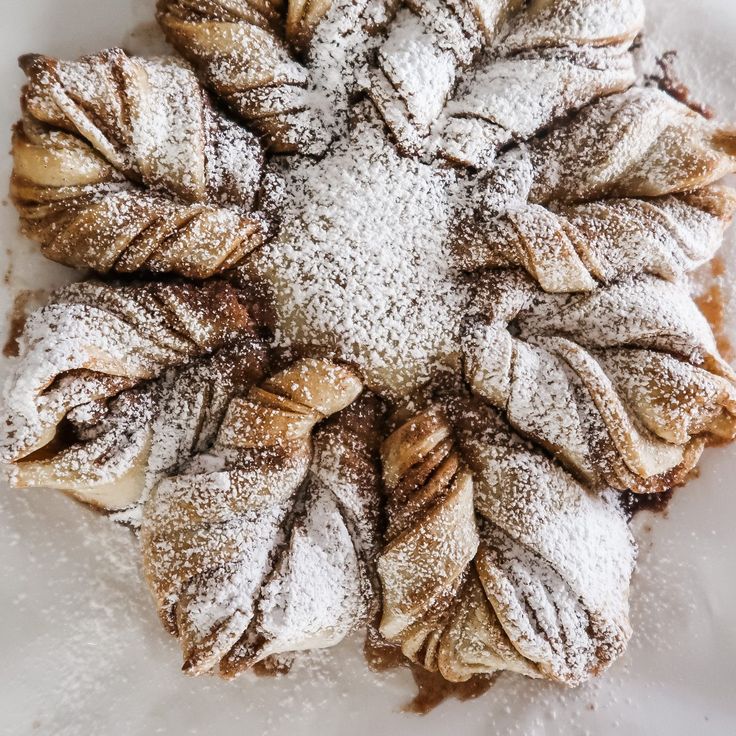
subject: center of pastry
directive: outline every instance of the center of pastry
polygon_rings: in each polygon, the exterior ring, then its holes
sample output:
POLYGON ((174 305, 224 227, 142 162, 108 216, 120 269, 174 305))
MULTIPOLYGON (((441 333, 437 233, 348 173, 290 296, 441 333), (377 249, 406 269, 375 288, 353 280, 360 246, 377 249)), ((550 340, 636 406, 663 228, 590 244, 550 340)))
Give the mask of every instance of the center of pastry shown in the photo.
POLYGON ((342 142, 322 162, 303 162, 288 173, 289 200, 285 206, 281 234, 252 261, 257 276, 269 284, 275 299, 276 339, 281 346, 320 353, 357 364, 371 389, 396 397, 406 395, 438 371, 458 366, 460 324, 469 299, 467 286, 455 260, 450 239, 455 205, 461 186, 453 172, 399 156, 380 130, 362 122, 347 141, 342 142))

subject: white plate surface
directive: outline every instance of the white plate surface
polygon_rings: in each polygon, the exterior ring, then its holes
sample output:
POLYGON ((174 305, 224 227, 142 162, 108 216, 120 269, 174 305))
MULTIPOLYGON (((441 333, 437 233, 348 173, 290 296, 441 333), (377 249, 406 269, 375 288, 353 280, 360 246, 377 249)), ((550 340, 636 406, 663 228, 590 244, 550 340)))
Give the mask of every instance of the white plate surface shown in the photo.
MULTIPOLYGON (((698 479, 677 494, 666 518, 642 514, 636 524, 641 553, 632 593, 632 617, 636 632, 628 653, 598 681, 575 691, 504 675, 484 697, 466 704, 451 700, 423 718, 400 711, 413 693, 410 675, 403 671, 374 676, 362 661, 358 639, 303 662, 286 679, 274 680, 246 676, 233 683, 187 678, 178 671, 179 647, 160 627, 138 571, 136 552, 129 532, 57 493, 38 491, 23 493, 0 488, 0 735, 121 736, 160 734, 303 734, 367 736, 377 734, 485 734, 630 736, 731 735, 736 731, 736 453, 733 448, 706 452, 698 479)), ((0 182, 8 181, 9 128, 18 115, 18 95, 22 77, 14 62, 18 55, 32 50, 69 58, 115 44, 143 54, 164 49, 153 25, 153 0, 2 0, 0 18, 0 182)), ((735 3, 731 0, 650 0, 648 29, 660 48, 680 48, 682 72, 701 98, 715 106, 722 118, 736 121, 735 3)), ((19 290, 48 288, 74 278, 73 272, 42 260, 35 246, 17 234, 17 220, 3 193, 0 209, 0 276, 10 271, 10 284, 0 287, 0 315, 6 314, 19 290)), ((736 237, 731 234, 725 253, 733 283, 736 276, 736 237)))

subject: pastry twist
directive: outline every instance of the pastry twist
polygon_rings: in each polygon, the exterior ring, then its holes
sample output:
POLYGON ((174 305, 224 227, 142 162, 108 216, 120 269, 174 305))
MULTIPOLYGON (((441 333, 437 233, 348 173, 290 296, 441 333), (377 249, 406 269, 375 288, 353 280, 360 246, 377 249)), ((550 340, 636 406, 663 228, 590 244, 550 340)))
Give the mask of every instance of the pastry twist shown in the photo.
POLYGON ((380 631, 389 641, 401 644, 402 653, 431 670, 437 670, 436 660, 443 620, 451 610, 458 592, 465 582, 465 569, 477 553, 478 537, 474 513, 472 476, 454 448, 450 427, 440 410, 431 409, 400 426, 385 442, 382 448, 383 475, 387 494, 388 527, 386 534, 387 543, 378 560, 378 569, 383 589, 383 610, 380 631))
MULTIPOLYGON (((288 617, 288 597, 298 583, 288 576, 290 562, 299 565, 300 545, 307 543, 296 526, 291 537, 292 556, 276 570, 283 587, 267 581, 278 552, 284 526, 290 518, 313 459, 312 431, 317 423, 351 404, 363 389, 360 381, 350 369, 324 360, 302 360, 285 369, 231 403, 211 451, 197 457, 185 471, 161 481, 146 502, 141 537, 145 572, 165 627, 181 641, 185 671, 195 674, 221 669, 221 674, 232 675, 252 662, 287 648, 299 648, 290 633, 279 640, 278 623, 288 630, 288 622, 273 613, 273 606, 286 607, 284 615, 288 617), (260 591, 265 584, 267 607, 255 620, 260 591)), ((334 544, 346 545, 349 538, 339 526, 334 497, 328 500, 317 489, 307 502, 303 524, 319 522, 313 515, 327 514, 326 525, 338 539, 324 539, 326 552, 334 551, 334 544)), ((325 633, 319 627, 298 632, 305 639, 325 633)), ((333 557, 331 569, 339 563, 333 557)), ((299 579, 300 590, 307 583, 299 579)))
POLYGON ((55 294, 49 304, 30 318, 22 338, 22 354, 4 389, 5 427, 1 444, 2 461, 8 464, 12 485, 52 487, 69 491, 81 499, 108 509, 123 508, 135 503, 156 474, 174 466, 186 449, 191 454, 219 421, 232 391, 260 376, 265 356, 263 347, 255 340, 248 312, 230 286, 213 281, 202 286, 170 284, 118 286, 87 282, 66 287, 55 294))
POLYGON ((523 267, 547 292, 588 291, 634 274, 647 273, 675 281, 711 259, 723 243, 724 232, 731 222, 736 208, 736 195, 731 188, 720 185, 708 185, 703 188, 646 199, 622 198, 570 204, 551 203, 549 207, 528 202, 532 179, 531 163, 522 154, 500 162, 485 184, 480 203, 459 229, 455 244, 464 269, 523 267))
POLYGON ((528 139, 552 122, 602 96, 627 89, 636 80, 629 50, 616 47, 614 49, 538 50, 532 53, 500 59, 476 69, 463 92, 447 104, 438 144, 438 153, 453 163, 483 169, 491 168, 499 150, 515 141, 528 139))
POLYGON ((493 57, 475 69, 454 99, 447 105, 439 131, 438 153, 454 163, 482 168, 491 167, 499 149, 515 140, 528 139, 557 119, 588 104, 599 97, 624 90, 634 84, 636 78, 629 46, 644 24, 644 6, 642 0, 623 0, 612 3, 608 0, 544 0, 531 3, 513 19, 508 33, 500 41, 493 57))
POLYGON ((314 434, 314 456, 309 472, 303 508, 296 513, 285 544, 279 551, 274 565, 258 594, 253 622, 248 631, 221 662, 220 673, 231 676, 254 664, 268 659, 289 657, 301 650, 333 646, 374 616, 378 604, 375 574, 375 559, 379 549, 380 479, 377 466, 380 408, 376 397, 365 394, 314 434))
POLYGON ((630 635, 627 594, 634 561, 634 546, 623 514, 613 498, 589 495, 575 480, 542 455, 528 450, 490 411, 462 401, 441 411, 436 407, 411 418, 385 442, 383 453, 389 521, 386 546, 378 561, 384 604, 381 632, 390 641, 400 645, 405 655, 452 681, 465 681, 475 674, 508 670, 576 685, 606 667, 623 650, 630 635))
POLYGON ((365 83, 368 93, 394 136, 399 147, 406 153, 417 154, 425 148, 433 125, 440 115, 455 86, 461 71, 472 63, 482 48, 489 44, 505 21, 523 6, 522 0, 410 0, 407 8, 399 12, 386 40, 379 49, 375 68, 368 72, 365 83))
POLYGON ((551 202, 577 203, 607 197, 653 197, 689 191, 713 183, 736 170, 736 129, 724 129, 658 89, 636 88, 602 99, 581 112, 571 123, 530 144, 533 178, 529 195, 531 203, 545 204, 551 202))
MULTIPOLYGON (((308 89, 308 69, 293 57, 280 32, 284 1, 277 0, 158 0, 157 18, 167 38, 179 52, 200 70, 207 83, 224 102, 265 139, 271 150, 282 153, 298 151, 312 153, 322 152, 331 137, 324 125, 320 111, 324 101, 308 89)), ((308 3, 289 3, 286 32, 299 43, 305 42, 315 24, 329 8, 330 2, 308 3)))
POLYGON ((505 412, 512 427, 550 451, 575 474, 588 483, 641 492, 663 491, 684 481, 708 440, 724 441, 736 437, 736 375, 718 353, 711 330, 682 285, 647 276, 633 277, 583 295, 550 294, 540 291, 527 276, 517 271, 490 273, 486 279, 486 294, 481 300, 490 306, 484 318, 470 327, 465 338, 465 374, 474 392, 505 412))
POLYGON ((24 119, 16 126, 13 137, 14 168, 10 190, 20 214, 24 233, 42 244, 46 256, 71 266, 91 268, 100 272, 171 271, 195 278, 205 278, 234 264, 263 241, 264 222, 251 212, 258 202, 263 183, 262 154, 258 140, 213 110, 191 70, 175 60, 147 61, 130 57, 117 48, 71 62, 58 61, 42 56, 23 56, 20 62, 29 79, 23 94, 24 119))

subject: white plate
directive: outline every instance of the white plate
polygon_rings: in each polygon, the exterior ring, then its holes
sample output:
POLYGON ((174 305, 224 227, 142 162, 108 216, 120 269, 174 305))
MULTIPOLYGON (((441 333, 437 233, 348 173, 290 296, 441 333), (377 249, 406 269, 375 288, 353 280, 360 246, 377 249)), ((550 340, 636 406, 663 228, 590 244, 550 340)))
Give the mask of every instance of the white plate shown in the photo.
MULTIPOLYGON (((26 734, 129 736, 135 734, 343 734, 464 734, 569 734, 728 735, 736 733, 736 591, 733 585, 736 573, 736 454, 732 448, 706 452, 699 479, 677 494, 667 518, 642 515, 637 522, 641 553, 632 593, 632 617, 636 633, 627 655, 597 682, 575 691, 504 675, 484 697, 472 702, 448 701, 424 718, 400 712, 414 691, 407 671, 371 675, 361 657, 359 639, 303 663, 287 679, 273 680, 245 676, 232 684, 180 675, 178 646, 161 628, 138 573, 136 553, 129 532, 57 493, 38 491, 23 493, 0 489, 0 733, 15 736, 26 734)), ((3 0, 0 12, 0 150, 9 150, 9 127, 17 117, 20 75, 14 57, 33 50, 69 58, 116 44, 140 53, 164 48, 153 29, 153 0, 3 0)), ((650 0, 649 28, 661 48, 679 47, 686 80, 726 118, 736 119, 735 71, 736 5, 732 0, 650 0)), ((11 267, 11 285, 0 289, 0 314, 5 314, 18 290, 44 288, 73 279, 73 272, 40 259, 36 246, 18 236, 14 210, 4 202, 0 208, 0 278, 11 267)), ((726 249, 732 282, 736 276, 736 246, 726 249)), ((11 162, 5 154, 0 160, 0 181, 6 182, 11 162)))

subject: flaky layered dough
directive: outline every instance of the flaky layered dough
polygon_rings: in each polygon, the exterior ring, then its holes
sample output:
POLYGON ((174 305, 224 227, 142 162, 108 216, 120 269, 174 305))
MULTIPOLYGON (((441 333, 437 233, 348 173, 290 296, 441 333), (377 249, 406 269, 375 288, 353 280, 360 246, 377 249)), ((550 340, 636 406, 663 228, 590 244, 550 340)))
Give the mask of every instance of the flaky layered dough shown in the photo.
POLYGON ((343 432, 350 443, 343 458, 330 457, 327 435, 311 468, 314 452, 312 432, 316 423, 348 406, 362 390, 360 380, 347 368, 324 361, 306 360, 289 367, 231 403, 211 451, 193 460, 187 471, 162 481, 151 494, 143 513, 142 540, 145 572, 166 627, 181 640, 185 669, 195 674, 218 668, 228 676, 270 655, 336 642, 366 617, 370 600, 364 593, 370 582, 362 568, 361 545, 375 544, 376 485, 371 481, 370 449, 374 408, 364 406, 364 416, 333 431, 343 432), (290 541, 273 567, 283 527, 292 518, 290 541), (352 500, 359 504, 358 508, 342 506, 351 477, 356 485, 352 500), (308 495, 299 511, 298 496, 304 482, 309 483, 308 495), (291 628, 291 614, 304 618, 291 628), (289 608, 293 598, 299 599, 299 610, 289 608), (352 524, 351 514, 356 514, 360 526, 352 524))
POLYGON ((454 428, 440 404, 410 418, 386 440, 381 451, 388 502, 387 544, 377 561, 384 594, 380 630, 387 639, 400 645, 405 656, 453 681, 464 681, 474 674, 508 670, 574 685, 605 668, 622 651, 631 633, 628 618, 628 588, 636 551, 624 516, 613 496, 593 494, 541 454, 529 450, 519 438, 513 436, 495 414, 463 400, 446 408, 454 418, 454 428))
POLYGON ((108 509, 125 508, 137 502, 149 482, 213 440, 230 396, 263 373, 266 355, 264 345, 256 338, 248 311, 229 285, 213 281, 199 287, 187 284, 158 284, 127 286, 87 282, 66 287, 55 294, 50 303, 30 319, 23 336, 23 356, 6 384, 4 395, 4 432, 0 448, 3 462, 11 464, 10 482, 17 487, 42 486, 64 489, 91 503, 108 509))
POLYGON ((271 151, 282 153, 323 154, 332 138, 327 122, 331 103, 324 88, 314 82, 308 66, 297 60, 296 52, 305 51, 321 19, 335 6, 351 19, 341 32, 348 36, 358 26, 370 35, 385 24, 397 0, 359 0, 355 3, 334 3, 330 0, 263 0, 158 0, 158 20, 168 39, 180 53, 199 69, 213 90, 233 111, 262 135, 271 151))
MULTIPOLYGON (((320 100, 311 100, 307 90, 308 71, 291 53, 288 46, 280 36, 281 16, 285 3, 280 0, 257 2, 247 0, 194 2, 187 0, 159 0, 156 14, 168 39, 184 56, 201 69, 212 88, 233 109, 264 136, 272 150, 291 153, 303 147, 310 151, 323 149, 329 138, 320 122, 316 106, 320 100)), ((297 31, 306 20, 305 15, 294 9, 295 3, 289 3, 291 9, 289 27, 297 31)))
POLYGON ((411 1, 398 15, 384 43, 379 47, 375 68, 367 72, 364 82, 370 96, 403 151, 413 153, 420 152, 435 122, 440 115, 457 82, 461 70, 470 65, 484 47, 492 41, 499 27, 524 5, 520 0, 501 0, 490 2, 484 0, 454 1, 431 0, 427 2, 411 1))
POLYGON ((465 374, 473 390, 505 413, 513 427, 548 450, 587 483, 643 492, 656 492, 682 483, 698 460, 707 440, 728 441, 736 437, 736 374, 719 355, 710 328, 682 285, 643 275, 583 295, 549 294, 538 289, 529 278, 517 272, 498 272, 485 277, 483 301, 489 306, 488 314, 469 327, 465 340, 465 374))
POLYGON ((628 49, 631 42, 642 29, 644 17, 643 3, 639 0, 612 3, 605 0, 559 0, 555 2, 532 2, 512 20, 508 34, 500 39, 494 54, 477 66, 454 99, 448 104, 440 127, 438 149, 441 155, 457 163, 485 168, 492 163, 499 149, 516 140, 529 138, 557 118, 600 97, 629 88, 635 81, 634 67, 628 49))
POLYGON ((715 181, 733 171, 736 160, 736 129, 720 127, 658 89, 636 88, 622 94, 603 99, 582 112, 569 126, 557 130, 530 146, 533 180, 529 196, 530 202, 543 203, 555 200, 570 203, 605 197, 652 197, 695 189, 715 181))
POLYGON ((731 224, 736 205, 733 189, 717 185, 650 198, 612 198, 575 204, 554 203, 549 208, 526 202, 528 180, 514 163, 506 162, 482 188, 479 207, 461 227, 455 242, 457 252, 465 268, 473 270, 522 266, 547 292, 590 291, 600 284, 614 283, 632 273, 647 273, 676 282, 712 258, 721 246, 725 229, 731 224), (512 179, 503 179, 503 174, 510 174, 512 179))
POLYGON ((736 377, 691 293, 690 274, 715 257, 736 209, 736 195, 721 180, 736 170, 736 131, 672 97, 634 48, 645 21, 642 0, 157 0, 157 18, 179 57, 140 59, 115 48, 68 62, 34 54, 20 58, 27 80, 14 133, 11 190, 24 233, 40 243, 44 256, 95 273, 94 279, 59 290, 28 322, 4 397, 0 457, 15 486, 56 487, 107 511, 139 532, 145 575, 164 626, 181 644, 185 672, 230 677, 255 666, 283 670, 301 650, 332 646, 371 621, 408 659, 455 682, 504 670, 574 686, 603 670, 623 651, 629 638, 628 589, 636 552, 624 511, 631 493, 661 493, 686 482, 706 445, 725 443, 736 436, 736 377))
POLYGON ((20 212, 23 232, 41 243, 45 255, 66 265, 91 268, 99 272, 173 271, 188 277, 204 278, 230 267, 263 241, 264 221, 254 214, 263 184, 262 155, 259 141, 214 110, 189 67, 174 59, 148 61, 130 57, 117 48, 69 63, 35 55, 22 58, 21 64, 29 79, 22 98, 25 117, 15 128, 13 138, 14 167, 10 192, 20 212))

